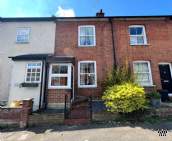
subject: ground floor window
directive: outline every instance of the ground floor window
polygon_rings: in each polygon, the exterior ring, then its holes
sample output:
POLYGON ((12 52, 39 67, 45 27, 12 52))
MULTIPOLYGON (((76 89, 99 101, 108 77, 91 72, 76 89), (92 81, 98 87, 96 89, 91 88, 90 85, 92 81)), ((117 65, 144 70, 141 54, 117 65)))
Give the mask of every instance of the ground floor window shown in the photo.
POLYGON ((37 63, 31 62, 33 63, 28 63, 27 66, 26 74, 25 81, 27 83, 39 83, 41 79, 41 66, 42 66, 41 62, 37 63))
POLYGON ((58 88, 56 89, 63 88, 71 88, 71 64, 52 64, 50 65, 49 78, 49 88, 58 88))
POLYGON ((152 77, 150 63, 149 61, 134 61, 133 64, 134 73, 136 80, 136 82, 142 86, 148 86, 152 85, 152 77))
POLYGON ((78 81, 79 87, 83 88, 96 87, 97 83, 96 72, 96 62, 94 61, 80 61, 78 64, 78 81))

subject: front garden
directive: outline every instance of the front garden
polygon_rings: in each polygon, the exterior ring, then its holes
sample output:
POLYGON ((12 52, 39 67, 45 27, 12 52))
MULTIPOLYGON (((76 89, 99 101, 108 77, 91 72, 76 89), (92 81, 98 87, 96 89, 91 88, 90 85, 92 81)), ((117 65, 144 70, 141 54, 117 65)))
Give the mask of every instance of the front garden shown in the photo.
POLYGON ((103 100, 108 112, 112 115, 114 115, 114 120, 119 121, 143 122, 148 121, 154 121, 155 118, 159 121, 161 120, 159 119, 169 120, 167 119, 172 119, 172 105, 163 103, 161 101, 162 96, 155 90, 149 93, 146 93, 144 88, 135 82, 135 76, 133 76, 130 70, 126 67, 118 67, 113 70, 108 76, 104 84, 104 89, 105 87, 104 93, 102 97, 102 101, 103 100))

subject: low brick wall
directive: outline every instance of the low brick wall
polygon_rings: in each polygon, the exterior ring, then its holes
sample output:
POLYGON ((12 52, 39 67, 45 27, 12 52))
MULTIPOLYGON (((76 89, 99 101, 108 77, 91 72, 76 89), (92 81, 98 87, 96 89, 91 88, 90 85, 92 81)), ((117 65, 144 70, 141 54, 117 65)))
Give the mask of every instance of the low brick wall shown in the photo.
POLYGON ((117 119, 119 115, 116 113, 112 113, 105 111, 100 112, 92 113, 92 120, 95 121, 111 121, 116 119, 116 117, 117 119))
POLYGON ((22 128, 23 128, 27 126, 28 124, 29 115, 31 112, 31 108, 32 110, 31 104, 32 100, 23 100, 22 102, 22 106, 19 108, 12 108, 4 107, 0 107, 0 124, 11 124, 18 123, 21 129, 22 128))
POLYGON ((65 95, 69 96, 68 97, 68 101, 70 101, 71 93, 71 89, 49 89, 48 92, 48 108, 56 109, 60 109, 64 108, 65 99, 65 95))
POLYGON ((166 108, 168 107, 164 107, 160 108, 155 108, 157 109, 154 108, 150 109, 150 115, 153 116, 158 116, 163 118, 170 117, 168 116, 172 117, 172 108, 170 107, 166 108))

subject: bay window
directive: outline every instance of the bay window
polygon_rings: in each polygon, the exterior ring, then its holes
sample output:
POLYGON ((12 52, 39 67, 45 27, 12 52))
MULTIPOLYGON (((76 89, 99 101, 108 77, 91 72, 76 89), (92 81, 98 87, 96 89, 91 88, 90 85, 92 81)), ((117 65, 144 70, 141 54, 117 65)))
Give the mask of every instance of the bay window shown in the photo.
POLYGON ((71 64, 52 64, 50 65, 49 80, 49 88, 71 88, 71 64))

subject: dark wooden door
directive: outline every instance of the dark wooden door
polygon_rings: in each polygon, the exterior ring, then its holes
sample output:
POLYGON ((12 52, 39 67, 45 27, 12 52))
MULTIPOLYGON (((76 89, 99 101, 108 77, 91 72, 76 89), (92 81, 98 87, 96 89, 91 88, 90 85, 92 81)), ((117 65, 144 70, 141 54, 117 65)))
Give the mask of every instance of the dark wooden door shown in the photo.
POLYGON ((167 90, 168 90, 169 94, 170 93, 172 92, 172 80, 170 66, 169 64, 162 64, 160 65, 159 66, 160 75, 161 81, 162 89, 167 90))

